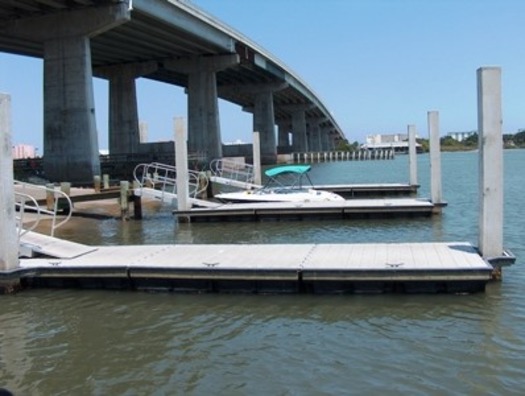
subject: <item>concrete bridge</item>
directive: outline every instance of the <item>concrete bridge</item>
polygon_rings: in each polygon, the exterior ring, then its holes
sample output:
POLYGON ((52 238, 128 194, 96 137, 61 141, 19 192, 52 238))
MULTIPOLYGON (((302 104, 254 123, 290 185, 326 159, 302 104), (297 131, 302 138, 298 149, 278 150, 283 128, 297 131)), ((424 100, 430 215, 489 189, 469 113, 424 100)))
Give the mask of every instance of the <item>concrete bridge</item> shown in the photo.
POLYGON ((253 114, 253 130, 260 133, 262 163, 275 163, 278 148, 294 151, 325 151, 333 149, 338 140, 346 140, 343 132, 320 99, 304 82, 280 61, 246 37, 192 5, 182 1, 169 0, 0 0, 0 51, 44 59, 44 170, 49 180, 79 182, 91 180, 100 170, 92 76, 109 79, 109 154, 134 154, 173 148, 143 145, 140 141, 135 79, 142 77, 186 88, 188 100, 188 151, 202 153, 205 160, 223 157, 219 119, 218 97, 234 103, 253 114), (276 137, 275 124, 279 129, 276 137))

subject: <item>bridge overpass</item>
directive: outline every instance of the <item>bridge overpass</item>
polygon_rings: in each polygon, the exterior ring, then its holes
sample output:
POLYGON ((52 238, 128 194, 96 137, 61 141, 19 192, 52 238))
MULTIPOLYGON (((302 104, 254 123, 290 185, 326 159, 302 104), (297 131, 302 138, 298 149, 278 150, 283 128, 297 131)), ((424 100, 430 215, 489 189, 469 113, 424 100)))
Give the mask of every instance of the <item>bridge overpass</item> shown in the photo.
POLYGON ((232 102, 253 114, 253 129, 260 133, 262 161, 268 163, 275 161, 278 147, 294 151, 317 151, 333 149, 338 140, 345 140, 344 133, 321 100, 308 85, 278 59, 243 35, 193 5, 183 1, 172 0, 0 0, 0 51, 44 59, 44 170, 50 180, 87 181, 100 172, 92 80, 93 75, 108 79, 110 108, 108 132, 110 154, 131 154, 158 149, 140 143, 135 79, 142 77, 186 88, 188 99, 188 150, 202 154, 208 161, 223 156, 219 122, 218 97, 232 102), (275 125, 279 128, 276 138, 275 125))

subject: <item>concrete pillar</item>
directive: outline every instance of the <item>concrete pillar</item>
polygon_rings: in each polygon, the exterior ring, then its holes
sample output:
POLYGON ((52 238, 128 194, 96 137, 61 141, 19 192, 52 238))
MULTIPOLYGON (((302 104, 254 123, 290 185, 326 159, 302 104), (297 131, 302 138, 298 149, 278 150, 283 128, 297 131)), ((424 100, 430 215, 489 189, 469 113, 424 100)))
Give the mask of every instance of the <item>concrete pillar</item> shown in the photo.
POLYGON ((228 55, 214 56, 200 56, 188 58, 181 58, 163 61, 163 66, 167 69, 188 74, 188 150, 192 153, 200 153, 208 162, 214 159, 222 157, 222 146, 218 105, 218 100, 216 78, 216 72, 237 64, 239 60, 238 55, 228 55))
POLYGON ((310 119, 312 120, 309 120, 309 151, 313 152, 320 151, 321 149, 321 142, 320 138, 321 134, 321 128, 320 130, 319 120, 314 119, 310 119))
POLYGON ((275 164, 277 159, 277 152, 275 128, 275 122, 273 100, 273 92, 269 90, 267 91, 262 91, 255 94, 254 110, 253 117, 253 130, 259 132, 261 154, 261 164, 275 164))
POLYGON ((501 90, 501 69, 497 67, 484 67, 477 70, 478 121, 479 145, 479 179, 480 212, 479 235, 479 250, 484 258, 503 256, 503 150, 502 127, 501 90))
POLYGON ((254 177, 254 184, 262 185, 262 175, 261 159, 260 152, 261 154, 260 141, 260 135, 256 130, 253 134, 253 155, 254 177))
POLYGON ((44 153, 43 164, 46 177, 53 181, 91 182, 95 174, 100 174, 100 167, 92 81, 90 38, 113 28, 131 19, 127 3, 120 3, 105 6, 70 10, 17 20, 7 25, 6 30, 22 37, 44 43, 44 153))
POLYGON ((443 200, 442 196, 441 169, 440 135, 439 124, 439 113, 436 111, 429 111, 427 114, 430 150, 430 169, 431 173, 430 177, 431 197, 431 201, 435 204, 441 204, 443 200))
POLYGON ((320 138, 321 142, 321 150, 324 151, 329 151, 330 149, 330 134, 331 128, 329 127, 323 127, 321 130, 321 134, 320 138))
POLYGON ((278 147, 286 148, 290 148, 290 144, 289 133, 291 128, 290 127, 290 123, 287 121, 280 121, 282 122, 278 122, 278 147))
POLYGON ((191 207, 189 200, 189 185, 188 162, 187 136, 183 118, 175 118, 175 158, 177 174, 176 184, 177 188, 177 207, 179 211, 189 210, 191 207))
MULTIPOLYGON (((18 268, 18 239, 16 227, 16 221, 13 178, 13 164, 12 153, 11 130, 11 95, 0 93, 0 180, 1 178, 0 188, 0 272, 9 271, 18 268)), ((0 291, 5 287, 0 283, 0 291)))
POLYGON ((408 130, 409 150, 409 175, 410 185, 418 185, 417 168, 417 163, 416 140, 416 129, 415 125, 408 125, 407 130, 408 130))
POLYGON ((306 124, 305 109, 298 109, 292 112, 292 140, 293 150, 296 152, 304 152, 308 151, 306 124))
POLYGON ((125 64, 96 68, 95 73, 105 78, 109 79, 109 149, 109 154, 134 154, 139 152, 140 142, 140 137, 136 87, 136 78, 142 76, 153 73, 158 67, 157 62, 146 62, 134 64, 125 64))

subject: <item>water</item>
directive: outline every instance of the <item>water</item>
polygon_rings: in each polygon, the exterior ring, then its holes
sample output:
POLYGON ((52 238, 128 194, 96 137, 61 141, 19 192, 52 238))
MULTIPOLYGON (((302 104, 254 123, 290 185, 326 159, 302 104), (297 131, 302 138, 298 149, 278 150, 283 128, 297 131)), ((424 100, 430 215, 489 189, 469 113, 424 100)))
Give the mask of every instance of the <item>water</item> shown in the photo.
MULTIPOLYGON (((445 295, 314 296, 192 295, 70 290, 34 290, 0 298, 0 385, 20 395, 139 395, 192 394, 244 395, 401 394, 523 394, 525 390, 525 327, 525 298, 522 292, 525 282, 522 270, 525 255, 521 201, 525 188, 525 150, 505 151, 505 245, 519 257, 516 265, 505 270, 503 282, 490 284, 485 293, 465 296, 445 295)), ((456 240, 477 243, 478 227, 477 153, 444 153, 442 159, 444 196, 449 204, 440 218, 420 219, 203 224, 176 224, 168 207, 149 208, 143 222, 107 220, 86 220, 81 232, 71 227, 61 231, 60 235, 78 241, 97 244, 144 243, 265 243, 449 241, 456 240)), ((342 162, 315 165, 311 175, 315 183, 408 182, 407 156, 401 156, 392 161, 342 162)), ((419 155, 420 196, 428 196, 428 155, 419 155)))

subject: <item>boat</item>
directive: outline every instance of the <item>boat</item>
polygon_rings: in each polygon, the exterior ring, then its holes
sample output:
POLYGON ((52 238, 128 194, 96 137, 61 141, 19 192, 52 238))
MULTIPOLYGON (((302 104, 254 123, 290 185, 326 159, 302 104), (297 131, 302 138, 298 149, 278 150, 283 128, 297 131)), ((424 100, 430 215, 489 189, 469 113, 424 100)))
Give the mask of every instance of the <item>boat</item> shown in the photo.
POLYGON ((232 192, 220 193, 215 195, 215 198, 224 203, 275 202, 311 202, 334 201, 344 201, 344 198, 337 194, 331 192, 314 189, 308 173, 311 169, 310 165, 305 164, 303 165, 287 165, 270 168, 264 172, 268 180, 266 184, 261 188, 232 192))

